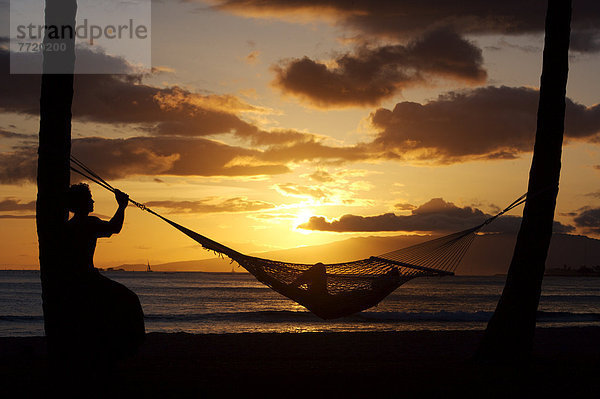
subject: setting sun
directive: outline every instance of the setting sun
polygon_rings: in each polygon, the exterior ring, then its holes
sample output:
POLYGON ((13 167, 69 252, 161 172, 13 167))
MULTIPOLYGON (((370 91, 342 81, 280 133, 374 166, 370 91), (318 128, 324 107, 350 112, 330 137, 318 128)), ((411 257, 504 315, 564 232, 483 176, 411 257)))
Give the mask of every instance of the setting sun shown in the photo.
POLYGON ((308 222, 311 217, 314 216, 314 211, 310 208, 305 208, 300 210, 296 213, 296 217, 293 222, 294 228, 297 231, 303 234, 309 234, 312 232, 309 230, 303 229, 297 227, 308 222))

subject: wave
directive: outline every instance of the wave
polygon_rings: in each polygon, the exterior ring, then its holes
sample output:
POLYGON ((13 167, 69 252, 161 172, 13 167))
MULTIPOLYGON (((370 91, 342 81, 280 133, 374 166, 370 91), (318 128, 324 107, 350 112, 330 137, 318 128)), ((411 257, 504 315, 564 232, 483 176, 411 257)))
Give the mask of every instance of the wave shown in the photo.
MULTIPOLYGON (((290 323, 311 323, 318 322, 334 324, 339 323, 373 324, 417 323, 486 323, 491 317, 493 312, 482 311, 470 312, 450 312, 446 311, 430 312, 372 312, 366 311, 338 319, 324 321, 307 311, 277 311, 230 312, 200 313, 172 314, 145 314, 145 320, 150 323, 166 323, 221 322, 290 323)), ((537 323, 567 323, 600 322, 600 313, 582 313, 537 311, 537 323)), ((0 321, 16 323, 32 323, 43 322, 43 315, 0 315, 0 321)))
POLYGON ((253 311, 251 312, 226 312, 204 313, 178 314, 171 314, 167 315, 159 314, 145 314, 145 319, 151 322, 172 322, 213 321, 246 322, 252 321, 257 322, 286 322, 308 320, 316 321, 321 319, 307 311, 253 311))
MULTIPOLYGON (((367 323, 408 323, 447 322, 458 323, 487 322, 494 312, 481 311, 471 312, 449 312, 445 311, 431 312, 372 312, 366 311, 339 319, 323 321, 308 311, 254 311, 252 312, 226 312, 210 313, 172 314, 168 315, 150 314, 144 317, 150 322, 194 322, 211 321, 234 322, 260 322, 269 323, 302 322, 345 323, 349 322, 358 324, 367 323)), ((600 322, 600 313, 592 313, 550 312, 538 311, 537 318, 538 323, 565 323, 600 322)))
POLYGON ((575 301, 585 303, 594 303, 600 301, 600 295, 586 294, 580 294, 578 295, 576 294, 567 293, 559 295, 558 294, 546 295, 541 295, 540 302, 548 301, 549 302, 560 302, 571 303, 571 304, 575 301))
POLYGON ((175 286, 163 287, 157 286, 159 287, 130 287, 135 290, 140 294, 145 295, 150 295, 155 292, 159 292, 163 295, 167 295, 180 296, 190 291, 198 296, 204 292, 229 292, 246 293, 250 294, 255 293, 262 293, 271 290, 268 286, 258 286, 254 287, 242 286, 235 287, 229 286, 175 286))
POLYGON ((596 313, 582 313, 560 312, 556 312, 538 311, 536 321, 541 322, 600 322, 600 314, 596 313))
POLYGON ((43 315, 0 315, 0 321, 13 322, 19 322, 23 323, 30 322, 41 322, 45 321, 43 315))
POLYGON ((434 312, 367 312, 359 312, 358 316, 363 318, 368 321, 391 322, 487 322, 491 317, 493 312, 482 311, 470 312, 463 312, 459 311, 455 312, 442 311, 434 312))

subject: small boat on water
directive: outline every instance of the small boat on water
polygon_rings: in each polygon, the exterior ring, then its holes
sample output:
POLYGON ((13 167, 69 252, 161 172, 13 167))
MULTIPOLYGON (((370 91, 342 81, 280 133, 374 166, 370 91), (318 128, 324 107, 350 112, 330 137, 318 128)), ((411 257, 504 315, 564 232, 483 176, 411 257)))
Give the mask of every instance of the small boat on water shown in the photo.
POLYGON ((153 271, 150 266, 149 262, 148 260, 146 272, 153 272, 153 271))

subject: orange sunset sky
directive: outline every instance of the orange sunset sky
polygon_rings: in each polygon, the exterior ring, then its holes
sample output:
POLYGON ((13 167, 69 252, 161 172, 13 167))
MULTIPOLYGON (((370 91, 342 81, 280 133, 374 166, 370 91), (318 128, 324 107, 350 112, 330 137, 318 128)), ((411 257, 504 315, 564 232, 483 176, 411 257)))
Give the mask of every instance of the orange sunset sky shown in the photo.
MULTIPOLYGON (((95 62, 118 63, 128 75, 76 75, 73 108, 72 153, 129 196, 185 226, 243 252, 251 253, 320 244, 357 236, 445 233, 475 225, 525 192, 533 145, 542 57, 545 2, 507 0, 500 2, 462 1, 318 1, 263 0, 165 1, 152 3, 152 70, 142 70, 93 46, 83 46, 78 63, 95 52, 95 62)), ((600 2, 574 0, 563 167, 556 214, 556 231, 600 238, 600 105, 600 2)), ((8 1, 1 1, 0 8, 0 268, 37 268, 37 242, 35 219, 37 130, 39 126, 39 76, 9 74, 8 1)), ((206 250, 155 217, 130 206, 122 233, 99 242, 95 260, 97 268, 130 263, 159 263, 213 257, 206 250)), ((97 216, 109 219, 117 207, 112 194, 92 184, 97 216)), ((496 231, 514 230, 523 208, 517 208, 496 231)))

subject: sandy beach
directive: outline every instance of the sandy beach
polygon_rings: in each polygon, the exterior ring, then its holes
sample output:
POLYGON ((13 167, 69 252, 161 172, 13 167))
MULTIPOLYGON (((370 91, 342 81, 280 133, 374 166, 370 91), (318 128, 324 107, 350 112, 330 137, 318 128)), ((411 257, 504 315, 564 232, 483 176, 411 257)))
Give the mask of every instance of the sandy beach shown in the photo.
MULTIPOLYGON (((518 367, 484 366, 469 362, 481 338, 481 331, 432 331, 375 333, 217 334, 150 333, 138 354, 120 363, 113 372, 92 379, 85 396, 116 397, 219 397, 230 395, 249 397, 369 397, 374 395, 419 397, 444 396, 459 394, 464 397, 540 397, 556 393, 570 397, 594 397, 600 389, 600 347, 598 343, 600 327, 538 329, 536 334, 535 357, 531 364, 518 367)), ((4 391, 23 397, 44 393, 51 384, 61 391, 61 380, 48 385, 48 363, 44 337, 15 338, 0 338, 0 371, 4 391)), ((65 376, 64 384, 68 384, 69 376, 65 376)))

